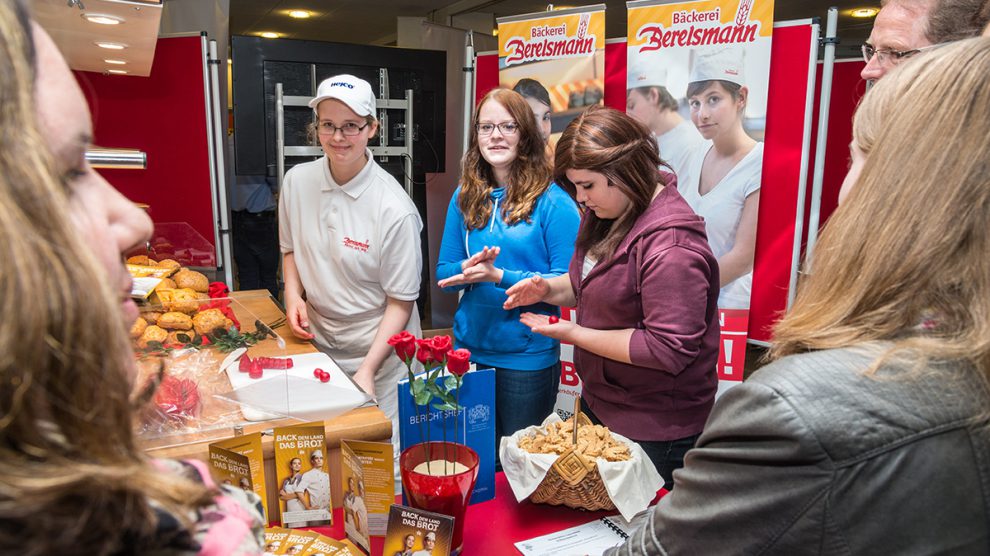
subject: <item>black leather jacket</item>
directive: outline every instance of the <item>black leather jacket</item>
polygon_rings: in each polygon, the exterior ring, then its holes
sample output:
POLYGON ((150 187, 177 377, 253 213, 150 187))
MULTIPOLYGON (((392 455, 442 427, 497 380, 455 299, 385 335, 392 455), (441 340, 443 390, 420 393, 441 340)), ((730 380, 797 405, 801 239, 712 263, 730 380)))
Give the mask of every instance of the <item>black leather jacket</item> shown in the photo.
POLYGON ((881 554, 990 554, 990 396, 985 378, 965 364, 934 364, 914 373, 889 364, 872 376, 862 375, 878 353, 845 349, 823 351, 784 358, 754 373, 748 381, 727 391, 717 402, 696 448, 687 454, 684 468, 674 473, 675 489, 659 503, 650 520, 619 548, 610 550, 607 555, 688 554, 876 555, 881 554))

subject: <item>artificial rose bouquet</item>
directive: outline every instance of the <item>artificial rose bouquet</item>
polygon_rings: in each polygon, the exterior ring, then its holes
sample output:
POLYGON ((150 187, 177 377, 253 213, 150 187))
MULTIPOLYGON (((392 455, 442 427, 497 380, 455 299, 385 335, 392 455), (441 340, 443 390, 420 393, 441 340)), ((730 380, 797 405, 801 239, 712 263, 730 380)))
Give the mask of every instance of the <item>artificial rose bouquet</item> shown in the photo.
MULTIPOLYGON (((429 443, 429 426, 426 427, 426 434, 422 435, 423 419, 420 413, 421 409, 429 414, 429 407, 443 412, 444 420, 443 434, 446 443, 446 421, 448 412, 453 411, 457 414, 462 408, 459 403, 459 392, 464 374, 468 371, 470 362, 470 352, 465 349, 454 349, 450 336, 437 336, 427 339, 418 339, 406 330, 391 337, 387 342, 394 348, 396 355, 406 364, 411 395, 417 408, 417 415, 421 430, 421 438, 425 437, 429 443), (426 372, 418 378, 413 370, 414 361, 418 361, 426 372)), ((458 420, 455 418, 455 440, 458 435, 458 420)))

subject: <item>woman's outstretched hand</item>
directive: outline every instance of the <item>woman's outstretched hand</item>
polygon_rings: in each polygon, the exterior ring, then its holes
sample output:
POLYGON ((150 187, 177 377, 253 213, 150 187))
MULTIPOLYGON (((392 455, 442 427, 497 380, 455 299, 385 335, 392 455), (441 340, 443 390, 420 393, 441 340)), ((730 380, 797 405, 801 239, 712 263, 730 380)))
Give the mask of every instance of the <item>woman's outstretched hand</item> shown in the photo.
POLYGON ((520 315, 520 322, 530 328, 533 333, 539 334, 562 341, 568 341, 572 332, 577 326, 573 322, 566 320, 558 320, 558 317, 526 312, 520 315))
POLYGON ((517 307, 531 305, 543 301, 550 292, 550 286, 546 280, 540 276, 534 276, 528 279, 523 280, 506 290, 507 298, 503 305, 504 309, 509 310, 517 307))
POLYGON ((502 277, 502 271, 494 266, 494 262, 500 252, 500 247, 486 247, 461 263, 462 273, 447 278, 438 282, 438 286, 442 288, 481 282, 499 282, 502 277))

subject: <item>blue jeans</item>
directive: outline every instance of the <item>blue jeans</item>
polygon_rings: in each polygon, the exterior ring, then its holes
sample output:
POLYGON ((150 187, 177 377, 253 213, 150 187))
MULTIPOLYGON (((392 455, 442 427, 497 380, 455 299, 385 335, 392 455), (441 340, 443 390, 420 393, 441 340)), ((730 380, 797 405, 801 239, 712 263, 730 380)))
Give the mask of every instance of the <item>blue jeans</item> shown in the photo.
MULTIPOLYGON (((673 490, 672 472, 684 466, 684 455, 695 445, 701 433, 687 437, 666 441, 648 441, 629 438, 640 445, 659 473, 664 480, 664 489, 673 490)), ((582 397, 581 402, 581 410, 595 424, 609 426, 594 415, 582 397)))
MULTIPOLYGON (((560 381, 561 366, 559 360, 556 364, 543 369, 530 371, 501 368, 495 368, 496 374, 496 456, 498 452, 498 446, 503 436, 510 436, 516 431, 532 425, 539 425, 553 410, 560 381)), ((479 364, 480 369, 485 367, 479 364)))

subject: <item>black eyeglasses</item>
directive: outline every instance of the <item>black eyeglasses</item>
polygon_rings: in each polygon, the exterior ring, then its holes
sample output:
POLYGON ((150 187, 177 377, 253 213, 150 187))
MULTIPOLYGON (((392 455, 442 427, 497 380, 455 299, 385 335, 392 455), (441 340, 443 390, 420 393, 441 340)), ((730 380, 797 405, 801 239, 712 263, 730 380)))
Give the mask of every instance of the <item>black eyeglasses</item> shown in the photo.
POLYGON ((902 60, 910 57, 927 50, 941 46, 941 44, 930 45, 911 50, 897 51, 889 49, 877 49, 869 44, 863 44, 861 47, 864 60, 868 64, 876 54, 879 65, 896 65, 902 60))
POLYGON ((370 124, 366 122, 363 126, 352 122, 347 122, 340 126, 336 126, 329 122, 319 122, 318 127, 318 131, 319 135, 332 136, 339 130, 344 136, 356 136, 370 124))
POLYGON ((487 123, 480 123, 476 124, 477 133, 481 136, 488 136, 492 134, 496 128, 498 129, 503 136, 508 136, 516 134, 519 128, 518 124, 514 122, 505 122, 497 124, 487 123))

